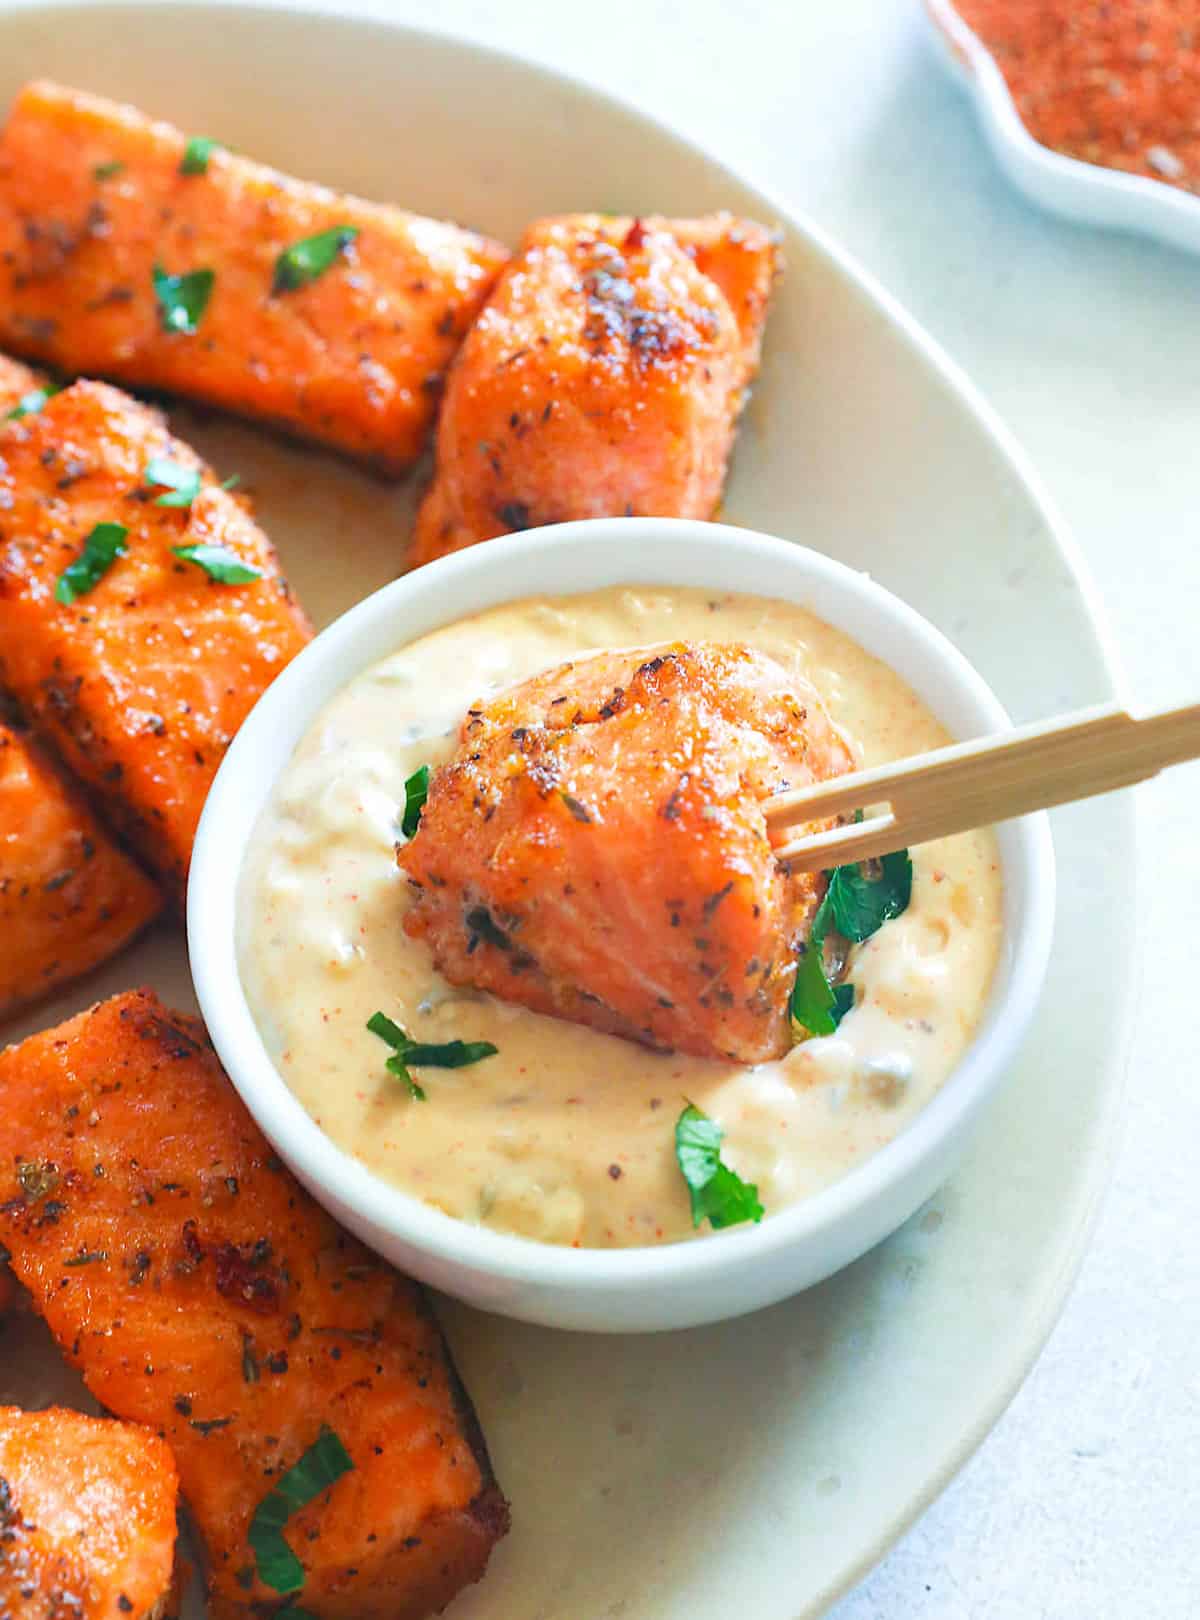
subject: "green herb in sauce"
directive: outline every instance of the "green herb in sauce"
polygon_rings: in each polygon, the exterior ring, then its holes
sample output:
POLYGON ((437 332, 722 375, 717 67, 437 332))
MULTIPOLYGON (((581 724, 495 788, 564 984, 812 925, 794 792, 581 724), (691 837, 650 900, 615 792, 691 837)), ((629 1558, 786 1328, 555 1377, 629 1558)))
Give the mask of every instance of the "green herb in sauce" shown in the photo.
POLYGON ((815 916, 809 938, 799 957, 789 1006, 792 1019, 816 1036, 832 1035, 854 1004, 854 987, 848 983, 833 987, 824 973, 823 944, 831 928, 853 943, 860 943, 871 937, 887 921, 902 914, 911 901, 912 865, 907 849, 887 854, 879 864, 879 876, 869 876, 862 863, 840 866, 827 873, 828 888, 815 916))
POLYGON ((801 948, 789 1004, 790 1017, 814 1035, 829 1035, 834 1033, 849 1005, 839 1006, 838 995, 826 976, 823 959, 823 933, 819 938, 817 924, 821 917, 819 911, 809 941, 801 948))
POLYGON ((426 802, 431 771, 430 766, 426 764, 421 766, 405 780, 405 805, 401 822, 401 830, 405 838, 411 839, 417 831, 424 806, 426 802))
POLYGON ((723 1128, 689 1102, 680 1115, 675 1126, 675 1150, 677 1162, 689 1190, 693 1225, 698 1228, 706 1217, 715 1230, 749 1221, 760 1222, 765 1214, 755 1185, 746 1182, 721 1160, 720 1149, 724 1136, 723 1128))
POLYGON ((388 1071, 405 1081, 412 1099, 422 1101, 427 1100, 426 1093, 409 1072, 409 1066, 452 1069, 465 1067, 497 1054, 498 1048, 488 1041, 466 1042, 458 1039, 443 1043, 423 1043, 415 1041, 398 1025, 379 1010, 368 1021, 366 1027, 394 1048, 393 1056, 387 1060, 388 1071))
POLYGON ((835 868, 829 875, 829 887, 822 906, 827 907, 834 929, 852 942, 861 942, 872 936, 887 921, 903 913, 909 905, 912 886, 912 861, 906 849, 884 855, 879 864, 879 876, 868 876, 860 863, 835 868))
POLYGON ((296 242, 281 252, 276 261, 272 290, 274 295, 294 290, 317 279, 331 268, 335 262, 358 237, 360 231, 355 226, 339 225, 296 242))

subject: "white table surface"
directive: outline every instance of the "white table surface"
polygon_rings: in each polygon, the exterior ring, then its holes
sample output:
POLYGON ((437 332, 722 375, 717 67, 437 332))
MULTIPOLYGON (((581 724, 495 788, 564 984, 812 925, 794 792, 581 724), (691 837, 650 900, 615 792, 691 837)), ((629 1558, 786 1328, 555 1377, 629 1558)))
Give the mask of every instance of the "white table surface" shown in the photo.
MULTIPOLYGON (((826 227, 898 296, 971 374, 1022 441, 1081 542, 1101 590, 1136 702, 1164 703, 1200 694, 1200 262, 1149 244, 1067 226, 1032 212, 995 171, 966 104, 943 76, 927 46, 914 0, 480 0, 344 0, 349 4, 500 45, 581 76, 663 118, 826 227)), ((881 1566, 833 1611, 833 1620, 1168 1620, 1200 1613, 1200 1086, 1194 985, 1200 912, 1195 813, 1200 768, 1191 766, 1142 790, 1142 898, 1148 947, 1144 967, 1129 966, 1142 983, 1126 1125, 1112 1188, 1071 1301, 1026 1386, 975 1459, 881 1566)), ((1132 942, 1114 937, 1112 950, 1128 955, 1132 942)))

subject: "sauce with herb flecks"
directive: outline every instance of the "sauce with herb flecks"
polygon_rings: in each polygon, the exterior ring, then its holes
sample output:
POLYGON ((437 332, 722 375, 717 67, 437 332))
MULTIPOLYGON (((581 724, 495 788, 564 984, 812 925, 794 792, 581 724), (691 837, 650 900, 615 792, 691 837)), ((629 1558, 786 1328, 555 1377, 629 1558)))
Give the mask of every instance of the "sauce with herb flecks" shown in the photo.
POLYGON ((849 954, 856 1000, 834 1035, 803 1040, 783 1059, 751 1066, 662 1053, 446 984, 401 923, 410 895, 394 856, 410 776, 452 754, 463 715, 475 700, 586 651, 678 640, 743 641, 814 683, 866 766, 939 746, 949 738, 901 679, 839 632, 792 604, 701 590, 618 587, 578 596, 506 604, 422 637, 352 680, 318 717, 290 760, 257 827, 241 878, 239 960, 250 1006, 286 1082, 324 1131, 382 1178, 456 1217, 550 1243, 602 1248, 676 1241, 694 1236, 689 1195, 675 1156, 674 1126, 687 1099, 723 1127, 722 1160, 756 1188, 767 1216, 829 1185, 898 1134, 942 1085, 968 1045, 985 1003, 1000 947, 1002 889, 995 838, 986 830, 918 847, 909 908, 849 954), (413 1069, 426 1101, 385 1066, 394 1050, 366 1025, 380 1009, 419 1043, 491 1042, 498 1053, 464 1067, 413 1069))

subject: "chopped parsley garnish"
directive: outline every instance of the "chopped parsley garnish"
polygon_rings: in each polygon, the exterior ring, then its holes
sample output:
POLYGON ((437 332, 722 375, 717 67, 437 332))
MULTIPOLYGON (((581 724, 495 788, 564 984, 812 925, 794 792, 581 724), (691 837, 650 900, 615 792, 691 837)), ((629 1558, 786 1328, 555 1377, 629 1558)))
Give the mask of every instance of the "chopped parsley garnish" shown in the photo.
POLYGON ((790 1017, 814 1035, 829 1035, 834 1033, 846 1009, 839 1011, 837 996, 825 973, 823 958, 824 934, 818 935, 818 926, 822 919, 819 910, 809 940, 801 949, 789 1004, 790 1017))
POLYGON ((421 1101, 427 1100, 426 1093, 411 1075, 409 1066, 453 1069, 468 1066, 496 1054, 499 1048, 487 1041, 467 1042, 458 1039, 443 1043, 424 1043, 415 1041, 398 1025, 379 1010, 368 1020, 366 1028, 395 1049, 386 1064, 387 1069, 405 1082, 412 1098, 421 1101))
POLYGON ((723 1128, 690 1102, 678 1117, 675 1130, 675 1151, 678 1164, 689 1190, 693 1225, 698 1228, 706 1217, 715 1230, 748 1221, 760 1222, 764 1214, 756 1186, 746 1182, 721 1160, 720 1148, 724 1135, 723 1128))
POLYGON ((829 886, 823 905, 828 908, 833 928, 847 939, 857 943, 868 939, 887 921, 903 913, 910 902, 912 883, 912 862, 906 849, 886 854, 879 863, 880 872, 878 877, 868 877, 859 863, 837 867, 829 874, 829 886))
POLYGON ((498 1048, 486 1041, 464 1042, 461 1038, 442 1043, 410 1042, 404 1052, 405 1060, 416 1067, 427 1066, 452 1069, 468 1066, 498 1053, 498 1048))
POLYGON ((887 921, 902 914, 911 900, 912 862, 906 849, 883 856, 878 877, 869 877, 859 862, 841 866, 827 872, 828 888, 814 919, 810 936, 799 957, 789 1006, 791 1017, 815 1036, 832 1035, 854 1004, 854 987, 848 983, 833 987, 825 974, 823 954, 824 939, 831 928, 853 943, 860 943, 871 937, 887 921))
POLYGON ((195 136, 188 139, 179 167, 179 173, 186 176, 204 175, 207 171, 213 150, 221 149, 221 143, 211 138, 200 136, 195 136))
POLYGON ((197 543, 172 548, 174 555, 201 568, 218 584, 232 585, 249 583, 262 578, 262 572, 257 566, 246 561, 222 545, 197 543))
POLYGON ((854 1006, 856 993, 854 985, 846 981, 833 988, 834 1001, 833 1016, 836 1027, 854 1006))
MULTIPOLYGON (((168 492, 157 497, 154 505, 171 508, 188 508, 203 488, 203 477, 201 469, 186 466, 167 457, 154 457, 148 462, 143 475, 147 485, 163 488, 168 492)), ((230 490, 240 481, 236 473, 219 485, 222 490, 230 490)))
POLYGON ((49 383, 24 394, 13 408, 7 412, 4 419, 10 421, 19 420, 27 416, 38 413, 52 396, 61 390, 59 385, 49 383))
POLYGON ((195 333, 206 309, 215 283, 215 273, 212 269, 204 268, 180 274, 169 274, 159 265, 155 265, 152 272, 153 286, 159 309, 161 324, 164 330, 188 335, 195 333))
POLYGON ((348 225, 339 225, 298 241, 281 252, 276 261, 272 290, 273 296, 296 289, 322 276, 358 237, 359 228, 348 225))
POLYGON ((304 1567, 282 1536, 282 1529, 291 1515, 302 1509, 355 1466, 337 1435, 324 1425, 318 1438, 291 1468, 282 1475, 272 1491, 260 1502, 251 1520, 247 1538, 256 1558, 258 1579, 282 1595, 300 1591, 304 1583, 304 1567))
POLYGON ((420 767, 405 780, 405 805, 401 822, 401 831, 405 837, 411 839, 418 829, 422 811, 426 802, 431 771, 427 764, 420 767))
POLYGON ((101 182, 115 177, 124 171, 126 166, 124 162, 119 160, 113 160, 93 167, 93 176, 96 181, 101 182))
POLYGON ((72 605, 79 596, 89 593, 110 568, 117 558, 126 552, 127 527, 116 522, 101 522, 93 527, 84 543, 83 550, 58 578, 55 590, 55 598, 61 605, 72 605))
POLYGON ((202 489, 202 473, 199 468, 189 467, 165 457, 153 457, 145 467, 144 478, 147 485, 163 488, 168 492, 157 497, 154 504, 163 507, 188 508, 202 489))

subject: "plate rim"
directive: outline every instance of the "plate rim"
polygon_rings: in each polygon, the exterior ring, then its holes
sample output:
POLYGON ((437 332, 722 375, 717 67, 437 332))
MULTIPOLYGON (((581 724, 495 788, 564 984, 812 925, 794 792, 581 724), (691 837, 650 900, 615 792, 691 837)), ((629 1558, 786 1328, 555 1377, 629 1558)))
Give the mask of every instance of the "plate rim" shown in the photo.
MULTIPOLYGON (((175 12, 237 12, 278 27, 301 27, 314 20, 333 28, 372 32, 457 51, 510 72, 526 73, 625 120, 759 200, 770 215, 785 222, 887 322, 913 358, 969 415, 1033 506, 1076 591, 1113 697, 1127 705, 1127 677, 1105 606, 1082 549, 1019 439, 964 369, 878 279, 804 208, 715 154, 669 119, 550 61, 477 40, 456 29, 417 24, 381 13, 367 0, 133 0, 0 0, 0 41, 8 20, 41 13, 51 19, 102 11, 127 15, 152 12, 164 27, 175 12)), ((1079 1180, 1078 1217, 1055 1272, 1045 1278, 1031 1309, 1019 1351, 954 1444, 928 1466, 924 1482, 894 1511, 889 1521, 793 1619, 812 1620, 855 1588, 934 1502, 984 1442, 1023 1385, 1066 1305, 1111 1182, 1128 1089, 1137 984, 1143 971, 1145 927, 1137 897, 1140 882, 1138 794, 1115 809, 1128 859, 1121 868, 1120 903, 1133 940, 1133 970, 1116 1020, 1108 1073, 1109 1105, 1099 1118, 1088 1166, 1079 1180)))

